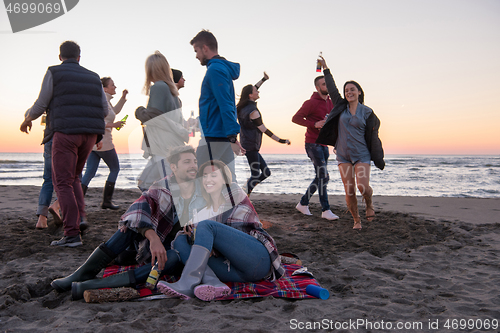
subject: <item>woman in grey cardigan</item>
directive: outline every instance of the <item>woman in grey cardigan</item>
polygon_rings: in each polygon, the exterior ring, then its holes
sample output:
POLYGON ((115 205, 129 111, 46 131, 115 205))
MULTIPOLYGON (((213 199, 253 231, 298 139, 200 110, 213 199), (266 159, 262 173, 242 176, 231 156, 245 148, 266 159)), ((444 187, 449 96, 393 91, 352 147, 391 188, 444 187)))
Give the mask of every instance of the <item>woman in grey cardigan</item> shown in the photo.
POLYGON ((149 97, 147 108, 139 107, 135 113, 136 118, 140 120, 143 126, 144 134, 144 139, 142 144, 142 148, 144 152, 144 158, 149 159, 147 164, 138 181, 138 187, 143 191, 148 189, 150 185, 156 181, 168 176, 171 172, 169 164, 166 160, 170 149, 178 146, 183 145, 189 141, 189 132, 184 126, 184 121, 181 109, 178 90, 173 80, 172 71, 165 56, 157 51, 148 57, 145 64, 146 74, 146 79, 144 87, 144 91, 149 97))
POLYGON ((346 193, 346 200, 347 206, 353 217, 354 221, 353 229, 359 230, 362 228, 356 198, 356 184, 366 204, 366 221, 373 221, 375 214, 372 198, 373 191, 369 184, 370 170, 370 161, 373 160, 376 166, 382 170, 385 166, 383 149, 378 134, 380 122, 371 108, 364 105, 364 93, 360 85, 354 81, 349 81, 344 84, 344 99, 340 94, 325 60, 321 57, 320 62, 323 68, 328 91, 334 105, 334 109, 330 113, 326 122, 320 132, 316 143, 334 145, 339 169, 346 193))

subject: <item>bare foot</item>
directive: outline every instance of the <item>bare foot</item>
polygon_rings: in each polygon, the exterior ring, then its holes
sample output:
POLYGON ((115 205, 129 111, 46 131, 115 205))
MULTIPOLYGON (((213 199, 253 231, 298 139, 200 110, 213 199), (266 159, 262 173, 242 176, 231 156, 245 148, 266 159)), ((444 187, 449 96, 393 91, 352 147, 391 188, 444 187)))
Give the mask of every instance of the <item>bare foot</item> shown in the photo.
POLYGON ((59 213, 60 213, 60 206, 58 200, 54 201, 54 203, 51 203, 53 204, 48 207, 50 208, 59 213))
MULTIPOLYGON (((53 216, 55 225, 58 226, 62 226, 63 224, 63 222, 59 213, 59 207, 58 203, 57 205, 53 204, 55 205, 49 206, 48 212, 53 216)), ((54 202, 57 203, 57 202, 58 201, 54 202)))
POLYGON ((44 229, 48 227, 47 222, 47 217, 42 215, 39 215, 38 221, 35 227, 37 229, 44 229))

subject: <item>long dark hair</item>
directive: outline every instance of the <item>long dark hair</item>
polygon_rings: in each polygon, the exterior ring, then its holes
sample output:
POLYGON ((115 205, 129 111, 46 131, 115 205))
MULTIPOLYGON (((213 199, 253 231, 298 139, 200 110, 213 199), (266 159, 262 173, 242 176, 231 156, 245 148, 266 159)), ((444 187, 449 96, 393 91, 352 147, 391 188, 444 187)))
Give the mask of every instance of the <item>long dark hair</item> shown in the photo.
MULTIPOLYGON (((212 166, 219 170, 220 170, 221 174, 229 193, 232 204, 234 207, 234 200, 230 191, 230 187, 232 178, 231 172, 229 168, 226 164, 219 160, 209 160, 201 165, 198 171, 197 178, 201 180, 203 179, 203 175, 204 169, 208 166, 212 166)), ((203 197, 207 203, 207 207, 212 207, 213 203, 210 195, 206 191, 202 184, 201 188, 201 192, 203 197)))
POLYGON ((358 98, 359 103, 364 104, 364 92, 360 85, 355 81, 354 81, 350 80, 352 81, 347 81, 344 85, 343 89, 344 95, 344 100, 345 98, 345 88, 347 84, 352 84, 356 86, 356 87, 361 93, 358 98))
POLYGON ((238 115, 243 108, 248 105, 249 100, 250 102, 249 95, 253 93, 253 87, 255 87, 251 84, 250 84, 243 87, 240 97, 240 99, 236 106, 238 115))

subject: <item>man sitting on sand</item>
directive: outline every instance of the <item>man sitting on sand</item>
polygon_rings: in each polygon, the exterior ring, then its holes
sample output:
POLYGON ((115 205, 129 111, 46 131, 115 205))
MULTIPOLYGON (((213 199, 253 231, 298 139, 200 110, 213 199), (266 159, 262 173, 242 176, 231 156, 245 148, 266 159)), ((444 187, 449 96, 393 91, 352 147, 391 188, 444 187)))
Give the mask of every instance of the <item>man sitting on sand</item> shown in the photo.
POLYGON ((72 296, 73 300, 81 299, 85 290, 91 289, 135 286, 136 283, 145 283, 151 269, 151 265, 144 265, 134 270, 128 271, 101 279, 95 279, 96 275, 132 244, 138 249, 136 258, 138 263, 146 263, 149 259, 153 265, 157 262, 162 274, 172 273, 180 262, 177 252, 170 250, 170 244, 176 234, 192 217, 192 212, 206 206, 206 201, 202 196, 200 187, 196 179, 198 169, 195 151, 192 146, 182 146, 172 149, 168 158, 173 174, 155 183, 136 200, 122 217, 119 223, 119 230, 106 242, 97 247, 82 266, 69 276, 52 281, 51 286, 59 292, 72 290, 72 296))

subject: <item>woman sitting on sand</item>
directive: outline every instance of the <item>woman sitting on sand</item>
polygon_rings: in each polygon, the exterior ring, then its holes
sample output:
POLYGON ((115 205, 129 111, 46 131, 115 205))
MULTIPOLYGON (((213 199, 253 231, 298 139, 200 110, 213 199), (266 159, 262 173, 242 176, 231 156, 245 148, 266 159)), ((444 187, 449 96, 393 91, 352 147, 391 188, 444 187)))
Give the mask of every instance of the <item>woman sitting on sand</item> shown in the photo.
POLYGON ((380 122, 373 110, 364 105, 364 93, 360 85, 354 81, 347 81, 344 85, 344 99, 340 94, 324 58, 322 56, 320 60, 323 69, 329 95, 335 107, 330 113, 326 122, 318 136, 317 143, 335 146, 339 170, 345 189, 347 206, 353 217, 354 221, 353 229, 360 230, 362 227, 357 205, 355 180, 366 204, 366 221, 373 221, 375 214, 372 198, 373 191, 369 184, 370 168, 370 160, 374 160, 375 165, 382 170, 385 166, 383 149, 378 134, 380 122))
POLYGON ((281 277, 284 273, 275 242, 269 234, 263 230, 257 214, 249 199, 237 184, 230 182, 231 173, 228 167, 221 161, 214 160, 204 163, 199 170, 198 177, 202 178, 202 193, 207 203, 207 207, 198 212, 193 219, 194 224, 188 225, 183 233, 179 233, 173 243, 174 249, 178 251, 182 261, 185 265, 180 280, 174 283, 159 282, 157 288, 166 295, 185 299, 195 296, 202 300, 208 301, 229 294, 231 289, 219 281, 231 282, 253 282, 267 278, 273 280, 281 277))

